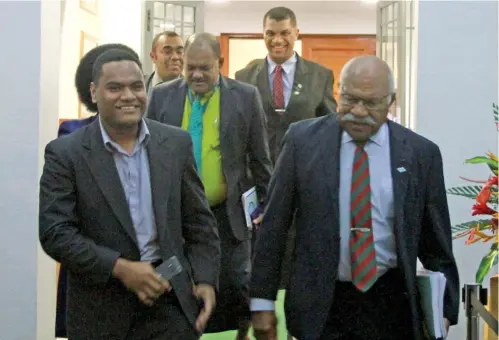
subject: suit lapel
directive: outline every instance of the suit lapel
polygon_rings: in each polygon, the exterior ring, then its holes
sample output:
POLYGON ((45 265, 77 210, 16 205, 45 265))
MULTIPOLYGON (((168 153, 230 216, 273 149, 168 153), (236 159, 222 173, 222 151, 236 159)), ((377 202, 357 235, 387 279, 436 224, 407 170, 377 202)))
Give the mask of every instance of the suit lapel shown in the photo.
MULTIPOLYGON (((339 225, 339 195, 340 165, 340 151, 342 130, 336 120, 331 118, 327 122, 330 126, 324 130, 326 134, 321 146, 323 149, 322 154, 326 155, 322 159, 323 169, 327 183, 329 187, 328 191, 331 196, 331 200, 330 200, 334 214, 335 222, 334 220, 335 225, 339 225)), ((339 229, 335 228, 334 232, 339 236, 339 229)))
POLYGON ((230 86, 225 78, 221 76, 220 81, 220 141, 221 143, 229 128, 229 122, 230 118, 235 111, 234 106, 234 102, 231 94, 231 90, 230 86))
POLYGON ((259 89, 262 96, 262 100, 269 105, 272 109, 276 109, 273 101, 272 94, 270 88, 268 72, 268 67, 266 59, 264 59, 256 70, 256 87, 259 89))
MULTIPOLYGON (((172 162, 168 161, 171 147, 166 144, 167 137, 155 131, 154 127, 148 124, 149 129, 151 133, 149 142, 147 148, 150 172, 151 191, 154 213, 158 234, 159 240, 169 240, 167 233, 168 229, 166 224, 167 220, 167 206, 170 190, 170 180, 171 176, 165 174, 172 174, 172 162)), ((165 244, 164 242, 160 242, 160 244, 165 244)))
POLYGON ((308 74, 309 74, 309 70, 307 66, 304 62, 302 58, 297 55, 297 62, 295 74, 290 96, 290 99, 287 106, 287 111, 292 110, 293 106, 301 92, 303 92, 303 87, 311 88, 314 85, 308 83, 309 79, 308 74))
POLYGON ((88 131, 88 135, 85 139, 83 145, 87 152, 83 153, 86 162, 90 171, 102 193, 116 217, 132 240, 137 243, 136 235, 128 207, 125 194, 115 163, 112 153, 107 150, 104 145, 100 128, 99 120, 95 120, 89 127, 88 131))
POLYGON ((404 131, 400 126, 389 121, 388 124, 390 132, 390 145, 391 171, 393 184, 394 210, 394 228, 398 244, 405 244, 399 242, 405 242, 405 227, 404 229, 405 213, 406 213, 404 204, 408 189, 411 174, 410 172, 411 166, 410 161, 412 157, 413 150, 407 142, 404 131))
POLYGON ((165 121, 169 124, 178 127, 182 127, 182 120, 184 112, 186 95, 187 95, 187 85, 184 79, 178 82, 178 85, 169 97, 169 100, 167 106, 167 117, 165 121))

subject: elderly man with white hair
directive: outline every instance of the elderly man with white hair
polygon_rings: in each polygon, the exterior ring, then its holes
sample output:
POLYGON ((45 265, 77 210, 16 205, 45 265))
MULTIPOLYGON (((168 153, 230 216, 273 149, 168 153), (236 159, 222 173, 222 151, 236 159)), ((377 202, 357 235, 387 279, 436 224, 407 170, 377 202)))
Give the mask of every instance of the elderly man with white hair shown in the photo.
POLYGON ((459 304, 459 276, 452 250, 451 230, 440 150, 437 144, 386 118, 395 99, 393 75, 387 64, 376 56, 360 56, 349 61, 340 74, 338 118, 332 115, 293 124, 288 131, 269 186, 269 200, 255 247, 250 294, 252 299, 253 325, 257 339, 276 339, 276 318, 273 310, 279 284, 278 272, 283 258, 286 231, 294 217, 296 222, 296 242, 286 300, 286 318, 288 331, 299 340, 337 339, 379 340, 423 340, 416 282, 417 259, 429 270, 442 272, 447 280, 443 312, 447 326, 457 324, 459 304))

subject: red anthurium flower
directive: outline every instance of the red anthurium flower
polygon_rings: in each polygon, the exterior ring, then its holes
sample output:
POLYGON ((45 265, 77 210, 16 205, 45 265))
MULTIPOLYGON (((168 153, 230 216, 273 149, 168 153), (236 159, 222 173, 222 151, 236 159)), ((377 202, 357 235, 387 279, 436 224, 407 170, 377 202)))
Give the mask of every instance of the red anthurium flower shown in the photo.
POLYGON ((492 209, 485 204, 479 203, 477 203, 473 205, 472 210, 472 216, 479 215, 492 215, 496 213, 496 211, 492 209))

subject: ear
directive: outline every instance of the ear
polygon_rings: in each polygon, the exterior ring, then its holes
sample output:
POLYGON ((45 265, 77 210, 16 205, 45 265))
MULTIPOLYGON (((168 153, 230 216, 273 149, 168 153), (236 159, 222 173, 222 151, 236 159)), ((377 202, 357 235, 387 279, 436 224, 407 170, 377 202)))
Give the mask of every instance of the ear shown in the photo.
POLYGON ((219 68, 222 68, 224 63, 224 58, 222 55, 219 59, 219 68))
POLYGON ((91 82, 90 86, 90 90, 92 101, 93 103, 97 103, 96 94, 96 87, 94 83, 95 82, 91 82))
POLYGON ((389 105, 390 107, 395 103, 396 99, 396 93, 393 93, 391 96, 391 100, 389 101, 389 105))
POLYGON ((299 37, 300 31, 297 27, 296 29, 296 34, 297 40, 299 37))
POLYGON ((153 62, 155 60, 156 56, 154 52, 152 50, 149 55, 153 62))

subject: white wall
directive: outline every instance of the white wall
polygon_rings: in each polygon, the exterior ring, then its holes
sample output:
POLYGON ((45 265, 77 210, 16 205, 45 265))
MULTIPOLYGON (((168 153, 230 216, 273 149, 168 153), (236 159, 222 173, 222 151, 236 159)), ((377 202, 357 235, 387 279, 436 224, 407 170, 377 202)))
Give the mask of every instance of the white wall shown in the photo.
POLYGON ((54 137, 57 130, 58 87, 60 32, 60 3, 48 0, 37 1, 0 2, 0 39, 5 46, 14 47, 4 49, 0 55, 0 73, 2 77, 0 87, 2 130, 0 144, 5 146, 0 169, 0 239, 2 243, 0 247, 0 339, 5 340, 45 340, 54 339, 56 279, 55 264, 42 252, 38 239, 38 183, 42 165, 44 145, 54 137), (29 37, 29 43, 21 43, 19 37, 29 37))
MULTIPOLYGON (((464 165, 464 159, 483 154, 488 151, 498 153, 498 137, 492 114, 492 102, 498 102, 498 3, 491 1, 478 1, 423 1, 419 2, 418 36, 417 96, 415 130, 434 141, 440 146, 443 156, 446 185, 449 187, 466 183, 459 179, 460 176, 476 179, 486 179, 490 173, 486 166, 476 165, 464 165)), ((454 250, 458 263, 461 280, 461 284, 474 282, 475 272, 481 258, 490 247, 490 243, 465 246, 464 239, 454 240, 454 250)), ((472 200, 453 196, 449 196, 450 211, 453 224, 471 220, 471 212, 472 200)), ((465 336, 465 315, 460 305, 460 324, 452 329, 449 340, 462 340, 465 336)))
MULTIPOLYGON (((60 64, 61 70, 59 80, 59 87, 61 95, 59 101, 59 118, 70 119, 74 119, 78 118, 78 98, 74 83, 75 72, 81 57, 80 52, 80 35, 82 31, 94 38, 100 43, 101 39, 101 23, 98 16, 80 8, 79 1, 70 0, 66 0, 65 3, 62 21, 61 50, 60 64)), ((105 0, 97 2, 100 4, 105 3, 110 0, 105 0)), ((100 8, 97 13, 101 14, 100 8)))
POLYGON ((221 33, 261 33, 263 29, 263 17, 267 11, 273 7, 282 6, 288 7, 295 12, 301 33, 310 34, 376 34, 376 8, 375 4, 358 1, 263 1, 236 1, 223 2, 205 2, 205 8, 204 25, 205 31, 217 35, 221 33))
POLYGON ((97 40, 99 44, 114 43, 122 43, 132 48, 140 55, 142 51, 142 39, 144 26, 143 15, 144 2, 140 0, 104 0, 98 1, 98 9, 97 14, 93 14, 81 8, 77 0, 66 0, 64 8, 62 34, 60 86, 61 94, 59 104, 59 118, 72 119, 78 118, 78 99, 74 84, 75 72, 81 57, 80 52, 80 32, 83 31, 97 40))

